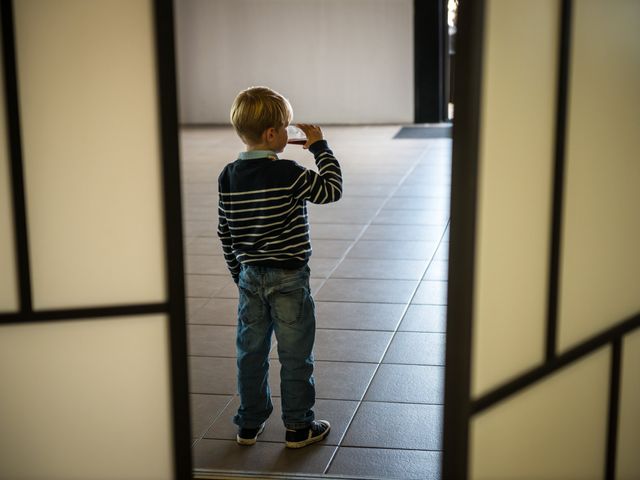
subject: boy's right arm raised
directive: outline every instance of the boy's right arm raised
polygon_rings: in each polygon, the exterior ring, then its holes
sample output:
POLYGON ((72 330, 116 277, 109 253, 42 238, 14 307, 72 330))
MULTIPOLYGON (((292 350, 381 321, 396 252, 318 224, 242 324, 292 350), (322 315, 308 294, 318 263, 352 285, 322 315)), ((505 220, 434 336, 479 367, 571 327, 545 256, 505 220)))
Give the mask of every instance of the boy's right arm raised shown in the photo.
POLYGON ((316 164, 318 168, 318 172, 306 168, 297 179, 294 185, 295 197, 299 199, 304 199, 317 204, 322 204, 334 202, 340 199, 342 195, 342 175, 340 165, 330 149, 326 140, 322 139, 314 142, 308 148, 314 156, 316 164))

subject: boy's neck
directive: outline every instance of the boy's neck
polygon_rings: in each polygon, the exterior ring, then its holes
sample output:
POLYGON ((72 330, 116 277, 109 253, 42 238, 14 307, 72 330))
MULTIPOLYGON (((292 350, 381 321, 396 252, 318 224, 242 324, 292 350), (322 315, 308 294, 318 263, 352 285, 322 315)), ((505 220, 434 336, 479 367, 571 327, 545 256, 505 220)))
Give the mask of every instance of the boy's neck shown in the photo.
POLYGON ((259 144, 255 145, 247 145, 246 147, 246 151, 251 151, 262 150, 273 151, 273 150, 270 146, 263 144, 259 144))

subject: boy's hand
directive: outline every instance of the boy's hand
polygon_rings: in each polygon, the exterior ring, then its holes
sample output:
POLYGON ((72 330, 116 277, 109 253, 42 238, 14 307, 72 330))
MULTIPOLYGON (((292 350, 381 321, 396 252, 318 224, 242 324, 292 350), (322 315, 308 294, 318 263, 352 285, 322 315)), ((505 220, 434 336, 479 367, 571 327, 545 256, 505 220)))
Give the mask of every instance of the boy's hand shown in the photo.
POLYGON ((305 134, 307 138, 307 141, 303 147, 304 149, 308 149, 308 147, 314 143, 319 140, 324 140, 323 134, 321 129, 318 125, 306 124, 296 124, 296 126, 302 130, 305 134))

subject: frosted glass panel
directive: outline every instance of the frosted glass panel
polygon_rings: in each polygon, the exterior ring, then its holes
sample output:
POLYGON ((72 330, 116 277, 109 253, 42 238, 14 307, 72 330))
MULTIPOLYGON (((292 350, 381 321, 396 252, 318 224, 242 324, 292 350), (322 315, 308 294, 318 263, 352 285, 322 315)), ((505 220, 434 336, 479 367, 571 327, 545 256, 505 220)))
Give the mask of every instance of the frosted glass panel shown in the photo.
POLYGON ((475 480, 574 479, 601 479, 604 469, 608 406, 610 351, 609 347, 602 350, 513 397, 476 416, 471 424, 470 443, 470 478, 475 480))
POLYGON ((640 145, 640 43, 637 36, 640 29, 640 1, 603 2, 599 0, 581 0, 574 3, 574 27, 568 124, 565 202, 559 331, 559 347, 565 349, 640 311, 640 256, 637 251, 640 244, 640 163, 639 159, 640 145))
MULTIPOLYGON (((9 145, 5 111, 6 112, 4 75, 0 75, 0 312, 9 312, 18 310, 18 298, 15 256, 14 228, 11 190, 10 183, 10 170, 9 145)), ((4 64, 2 47, 0 49, 0 65, 4 64)))
POLYGON ((81 0, 26 0, 15 3, 16 40, 33 283, 34 306, 38 309, 162 301, 166 299, 164 266, 158 116, 152 9, 149 1, 81 0))
POLYGON ((476 299, 473 330, 472 393, 476 396, 542 361, 544 352, 551 200, 558 24, 558 2, 553 0, 520 2, 509 0, 491 0, 486 3, 486 16, 479 172, 479 197, 477 239, 476 299))
POLYGON ((621 399, 619 417, 618 457, 617 462, 617 480, 634 480, 640 478, 640 457, 637 452, 640 444, 640 331, 636 330, 636 332, 627 336, 623 343, 621 382, 621 399))
POLYGON ((32 478, 98 479, 173 479, 173 463, 170 401, 170 383, 167 317, 159 315, 124 318, 4 326, 0 327, 0 377, 3 391, 0 400, 0 477, 13 479, 32 478))
POLYGON ((293 106, 296 121, 327 123, 412 123, 414 118, 413 0, 218 0, 211 1, 182 0, 176 3, 176 15, 181 107, 181 121, 187 123, 229 123, 229 108, 238 91, 253 85, 268 85, 289 98, 293 106), (270 42, 277 46, 277 61, 258 47, 270 42), (303 39, 311 39, 313 43, 313 54, 309 54, 303 39))

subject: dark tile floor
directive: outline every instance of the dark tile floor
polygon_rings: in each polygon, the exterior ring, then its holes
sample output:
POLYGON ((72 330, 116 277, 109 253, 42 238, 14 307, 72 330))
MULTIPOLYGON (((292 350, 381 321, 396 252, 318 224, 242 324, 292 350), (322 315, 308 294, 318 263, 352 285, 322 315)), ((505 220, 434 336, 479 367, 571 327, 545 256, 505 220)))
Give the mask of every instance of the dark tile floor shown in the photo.
MULTIPOLYGON (((447 139, 409 140, 392 138, 400 127, 379 126, 371 127, 325 127, 325 135, 341 163, 344 176, 344 198, 332 206, 309 205, 313 253, 310 265, 317 312, 316 367, 317 399, 316 416, 332 421, 332 431, 325 441, 298 451, 284 448, 284 430, 280 418, 278 360, 274 350, 270 378, 275 409, 262 436, 254 447, 240 447, 235 442, 235 427, 230 421, 237 407, 234 337, 237 291, 227 271, 216 234, 217 176, 224 165, 235 158, 242 146, 230 128, 186 129, 182 132, 185 231, 194 465, 198 472, 215 472, 219 475, 298 474, 350 478, 439 479, 443 400, 451 141, 447 139)), ((292 145, 281 156, 313 168, 312 155, 292 145)))

